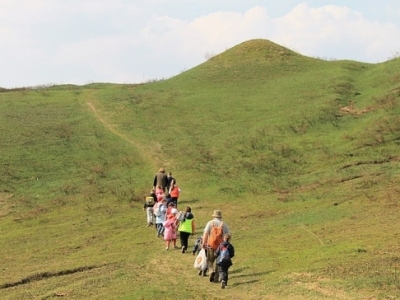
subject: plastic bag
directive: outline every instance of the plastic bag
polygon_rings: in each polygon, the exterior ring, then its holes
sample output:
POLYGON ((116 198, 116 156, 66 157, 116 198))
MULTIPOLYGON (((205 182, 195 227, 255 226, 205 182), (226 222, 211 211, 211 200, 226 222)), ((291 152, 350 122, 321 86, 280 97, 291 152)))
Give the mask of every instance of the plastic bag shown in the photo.
POLYGON ((206 268, 207 270, 207 258, 206 254, 205 249, 201 249, 195 260, 194 264, 194 268, 204 271, 206 268))

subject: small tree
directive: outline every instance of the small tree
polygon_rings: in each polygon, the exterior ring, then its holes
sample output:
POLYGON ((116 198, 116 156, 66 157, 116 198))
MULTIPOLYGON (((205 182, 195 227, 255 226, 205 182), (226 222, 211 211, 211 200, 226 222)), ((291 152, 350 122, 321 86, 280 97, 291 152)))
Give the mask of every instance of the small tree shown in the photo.
POLYGON ((214 53, 206 52, 205 57, 206 60, 209 60, 215 56, 216 56, 214 53))

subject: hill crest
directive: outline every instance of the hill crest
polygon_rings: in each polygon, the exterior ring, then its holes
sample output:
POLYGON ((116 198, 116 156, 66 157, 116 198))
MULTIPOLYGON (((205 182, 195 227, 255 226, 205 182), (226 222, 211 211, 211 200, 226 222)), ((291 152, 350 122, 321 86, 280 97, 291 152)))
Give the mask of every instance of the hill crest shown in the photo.
POLYGON ((269 40, 261 39, 254 39, 247 41, 243 42, 214 57, 210 59, 210 61, 225 60, 248 61, 259 61, 280 62, 286 60, 290 58, 302 57, 303 56, 289 49, 279 45, 269 40))

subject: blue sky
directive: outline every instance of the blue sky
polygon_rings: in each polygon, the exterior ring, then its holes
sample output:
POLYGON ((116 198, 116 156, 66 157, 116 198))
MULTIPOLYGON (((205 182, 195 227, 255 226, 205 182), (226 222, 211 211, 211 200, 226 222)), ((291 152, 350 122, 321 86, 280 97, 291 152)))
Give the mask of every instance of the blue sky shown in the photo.
POLYGON ((267 39, 304 55, 326 59, 347 59, 372 63, 380 63, 400 54, 400 0, 353 0, 349 1, 307 0, 262 1, 250 0, 92 0, 0 0, 0 87, 8 88, 49 84, 85 84, 93 82, 138 83, 154 79, 169 78, 205 62, 206 56, 218 54, 242 42, 256 38, 267 39))

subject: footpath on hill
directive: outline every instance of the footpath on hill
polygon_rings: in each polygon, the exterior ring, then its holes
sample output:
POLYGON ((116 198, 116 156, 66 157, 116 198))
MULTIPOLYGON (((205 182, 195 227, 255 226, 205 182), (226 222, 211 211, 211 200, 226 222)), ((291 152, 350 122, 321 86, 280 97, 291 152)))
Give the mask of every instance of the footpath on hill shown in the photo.
POLYGON ((113 125, 100 114, 94 103, 94 96, 92 90, 89 95, 86 96, 87 101, 86 103, 90 110, 95 116, 99 122, 103 124, 107 130, 116 135, 125 141, 136 149, 144 159, 154 165, 154 169, 157 169, 161 165, 165 165, 165 164, 159 154, 152 150, 152 147, 145 147, 144 145, 137 142, 130 137, 125 134, 118 131, 114 125, 113 125))

